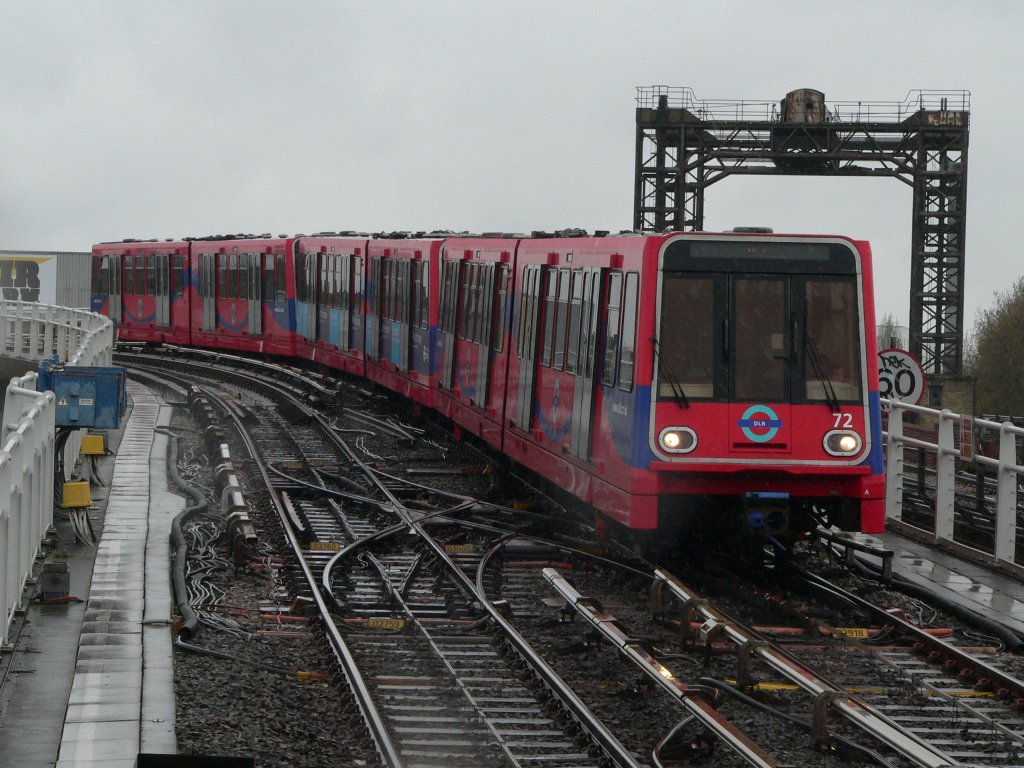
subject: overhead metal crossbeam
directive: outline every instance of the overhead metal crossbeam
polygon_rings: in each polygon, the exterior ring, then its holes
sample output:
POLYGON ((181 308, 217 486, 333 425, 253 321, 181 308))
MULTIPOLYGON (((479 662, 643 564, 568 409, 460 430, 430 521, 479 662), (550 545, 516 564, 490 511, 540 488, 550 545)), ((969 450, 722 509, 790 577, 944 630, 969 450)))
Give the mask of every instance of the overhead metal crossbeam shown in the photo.
POLYGON ((961 373, 963 345, 963 277, 970 92, 911 91, 902 102, 825 102, 823 93, 807 89, 790 92, 781 102, 697 100, 690 88, 652 87, 637 88, 634 228, 642 231, 701 230, 704 225, 704 192, 707 187, 731 175, 795 175, 883 177, 897 178, 913 188, 910 306, 910 351, 918 356, 926 372, 937 376, 961 373))

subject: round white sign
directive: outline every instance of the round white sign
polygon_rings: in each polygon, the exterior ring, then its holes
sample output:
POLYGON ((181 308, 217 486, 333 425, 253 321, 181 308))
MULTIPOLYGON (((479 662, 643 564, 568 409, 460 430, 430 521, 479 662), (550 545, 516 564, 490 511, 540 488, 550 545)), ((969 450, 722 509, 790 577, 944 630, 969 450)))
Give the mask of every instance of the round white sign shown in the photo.
POLYGON ((921 399, 925 390, 925 376, 919 361, 907 351, 898 349, 886 349, 878 352, 879 364, 879 385, 881 398, 896 400, 916 405, 921 399))

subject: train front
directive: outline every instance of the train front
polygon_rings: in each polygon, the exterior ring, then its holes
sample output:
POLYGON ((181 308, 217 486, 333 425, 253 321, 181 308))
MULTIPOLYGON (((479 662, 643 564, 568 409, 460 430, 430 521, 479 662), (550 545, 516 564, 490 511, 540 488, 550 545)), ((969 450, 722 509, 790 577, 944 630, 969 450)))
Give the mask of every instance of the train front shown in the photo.
POLYGON ((884 490, 869 247, 864 243, 842 238, 729 233, 724 235, 676 235, 665 240, 659 253, 658 294, 655 323, 650 445, 656 459, 648 466, 658 475, 660 525, 710 523, 718 533, 727 529, 781 542, 825 520, 844 529, 878 533, 884 527, 884 490))

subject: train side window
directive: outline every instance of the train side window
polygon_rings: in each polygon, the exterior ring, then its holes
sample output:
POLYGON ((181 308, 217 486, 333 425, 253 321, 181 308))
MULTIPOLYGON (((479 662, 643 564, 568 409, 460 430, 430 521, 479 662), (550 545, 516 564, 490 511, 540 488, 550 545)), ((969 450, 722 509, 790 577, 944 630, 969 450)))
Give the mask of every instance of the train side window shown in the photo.
POLYGON ((462 323, 460 325, 460 338, 468 340, 472 338, 472 325, 475 318, 475 282, 476 270, 474 264, 466 262, 463 268, 464 278, 463 282, 462 301, 464 311, 462 323))
POLYGON ((573 274, 569 318, 568 344, 566 356, 566 371, 575 374, 577 370, 578 354, 583 298, 583 282, 584 276, 582 270, 574 270, 573 274))
POLYGON ((144 264, 144 257, 140 255, 132 257, 132 276, 131 293, 134 295, 144 295, 145 287, 144 264))
POLYGON ((494 319, 493 315, 496 286, 495 280, 496 274, 496 265, 492 263, 483 268, 481 323, 479 341, 480 345, 492 346, 491 341, 493 334, 492 330, 494 319))
POLYGON ((101 282, 105 267, 103 259, 106 258, 93 255, 91 263, 91 270, 90 289, 92 294, 107 293, 103 288, 101 282))
POLYGON ((296 295, 296 300, 300 302, 308 302, 307 279, 305 269, 307 258, 307 254, 300 252, 295 255, 295 273, 296 295))
POLYGON ((176 298, 181 298, 184 293, 184 256, 181 254, 173 254, 171 257, 171 294, 176 298))
POLYGON ((498 265, 498 278, 497 298, 495 310, 495 320, 493 324, 492 346, 498 353, 503 351, 505 332, 506 328, 507 300, 509 277, 509 266, 503 263, 498 265))
POLYGON ((421 292, 420 299, 420 327, 425 329, 429 327, 429 304, 430 274, 427 261, 421 261, 419 264, 421 275, 421 283, 420 288, 421 292))
POLYGON ((633 384, 638 300, 638 272, 630 272, 626 274, 622 326, 620 345, 620 357, 618 377, 618 387, 625 391, 631 391, 633 384))
POLYGON ((362 314, 363 275, 362 270, 363 256, 354 256, 352 259, 352 273, 353 271, 352 292, 353 308, 355 312, 362 314))
POLYGON ((421 292, 423 275, 420 269, 422 262, 416 261, 411 262, 412 274, 412 281, 410 323, 411 327, 420 327, 421 299, 421 292))
POLYGON ((484 309, 484 288, 485 270, 483 264, 474 264, 474 296, 473 307, 474 311, 471 340, 477 344, 482 343, 482 332, 484 309))
POLYGON ((441 281, 439 314, 438 321, 439 331, 445 333, 451 333, 451 327, 449 319, 451 303, 450 296, 451 292, 450 288, 452 279, 452 262, 442 261, 441 268, 441 281))
POLYGON ((568 317, 570 284, 570 271, 564 268, 559 270, 557 304, 555 315, 553 352, 552 365, 556 370, 563 370, 565 363, 566 333, 568 317))
POLYGON ((274 302, 275 300, 274 254, 266 253, 261 255, 257 254, 256 258, 260 274, 262 289, 262 295, 269 301, 274 302))
POLYGON ((238 277, 237 258, 237 254, 225 255, 225 262, 222 298, 237 299, 237 283, 238 277))
POLYGON ((467 340, 475 342, 477 337, 477 331, 479 320, 479 283, 480 273, 478 264, 472 263, 468 265, 469 275, 467 282, 468 293, 467 300, 469 311, 469 321, 467 325, 466 334, 467 340))
POLYGON ((348 307, 348 276, 345 268, 348 264, 346 258, 336 253, 334 256, 334 305, 340 309, 344 309, 348 307))
POLYGON ((555 324, 555 311, 558 292, 558 271, 551 269, 544 269, 544 276, 545 280, 544 319, 543 346, 542 363, 545 367, 551 367, 553 359, 555 324))
POLYGON ((319 268, 319 284, 320 304, 325 309, 330 309, 334 305, 331 266, 331 256, 327 254, 321 254, 319 268))
POLYGON ((338 305, 344 313, 349 313, 351 306, 351 258, 345 254, 336 256, 338 263, 339 289, 338 305))
POLYGON ((525 267, 523 271, 523 279, 522 288, 520 292, 520 308, 518 321, 518 326, 516 330, 517 342, 517 356, 520 360, 524 357, 524 353, 527 319, 530 305, 529 288, 532 275, 532 267, 525 267))
POLYGON ((157 279, 156 270, 157 272, 156 258, 155 254, 151 254, 146 257, 146 296, 157 296, 157 279))
POLYGON ((251 277, 253 272, 253 261, 257 254, 246 254, 238 255, 238 299, 248 300, 250 296, 251 277))
POLYGON ((418 274, 418 307, 417 326, 424 329, 428 328, 429 322, 429 278, 428 263, 425 261, 420 261, 416 263, 418 274))
POLYGON ((605 356, 602 380, 605 385, 614 386, 616 377, 619 347, 622 295, 622 273, 618 271, 612 271, 609 276, 607 306, 605 341, 605 356))
POLYGON ((281 253, 276 254, 274 270, 274 300, 278 303, 284 303, 287 299, 285 265, 285 255, 282 251, 281 253))
POLYGON ((400 288, 399 283, 400 279, 399 270, 400 262, 395 259, 388 259, 390 281, 389 290, 389 319, 393 321, 397 320, 399 316, 399 306, 400 288))
POLYGON ((468 305, 469 297, 467 292, 468 288, 467 284, 470 270, 467 265, 462 268, 458 283, 458 300, 463 309, 458 326, 457 334, 459 338, 465 339, 469 316, 469 309, 468 305))
POLYGON ((333 288, 331 282, 331 256, 327 254, 321 254, 319 258, 318 281, 320 301, 321 308, 330 309, 333 305, 333 288))

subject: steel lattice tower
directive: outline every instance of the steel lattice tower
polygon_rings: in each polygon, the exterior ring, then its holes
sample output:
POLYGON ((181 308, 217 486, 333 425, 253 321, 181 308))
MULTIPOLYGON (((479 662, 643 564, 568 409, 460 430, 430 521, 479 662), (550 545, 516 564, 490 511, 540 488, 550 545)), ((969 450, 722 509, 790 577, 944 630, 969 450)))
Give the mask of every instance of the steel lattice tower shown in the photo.
POLYGON ((825 102, 823 93, 808 89, 791 92, 782 102, 697 100, 690 88, 653 87, 637 88, 634 229, 650 231, 703 229, 705 188, 731 175, 887 176, 897 178, 913 188, 910 306, 910 347, 932 378, 961 372, 963 346, 963 275, 970 92, 911 91, 902 102, 825 102))

